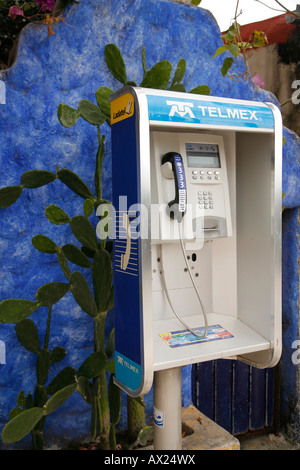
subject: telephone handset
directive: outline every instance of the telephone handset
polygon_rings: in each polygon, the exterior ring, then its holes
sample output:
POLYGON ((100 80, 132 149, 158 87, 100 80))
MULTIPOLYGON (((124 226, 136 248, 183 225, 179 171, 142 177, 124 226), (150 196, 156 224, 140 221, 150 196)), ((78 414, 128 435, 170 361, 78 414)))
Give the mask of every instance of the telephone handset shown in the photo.
MULTIPOLYGON (((190 268, 183 243, 181 223, 186 210, 187 200, 187 192, 185 174, 182 157, 178 152, 168 152, 163 157, 161 162, 162 166, 171 164, 171 168, 174 176, 175 186, 175 198, 168 203, 167 208, 167 213, 172 219, 176 219, 179 227, 180 241, 181 247, 187 270, 188 271, 196 293, 200 303, 204 318, 205 324, 205 330, 204 334, 198 334, 187 324, 177 312, 172 302, 167 288, 164 274, 163 251, 162 245, 160 248, 160 257, 162 265, 162 279, 166 296, 170 306, 178 320, 194 335, 200 338, 206 337, 208 332, 208 325, 207 316, 197 287, 190 268)), ((168 172, 169 168, 164 174, 170 173, 166 177, 171 178, 170 172, 168 172)))
POLYGON ((175 198, 168 203, 167 208, 167 212, 170 218, 177 219, 180 223, 186 211, 187 198, 187 194, 185 174, 182 157, 179 153, 175 152, 167 152, 163 157, 161 163, 162 166, 170 164, 174 176, 175 188, 175 198))

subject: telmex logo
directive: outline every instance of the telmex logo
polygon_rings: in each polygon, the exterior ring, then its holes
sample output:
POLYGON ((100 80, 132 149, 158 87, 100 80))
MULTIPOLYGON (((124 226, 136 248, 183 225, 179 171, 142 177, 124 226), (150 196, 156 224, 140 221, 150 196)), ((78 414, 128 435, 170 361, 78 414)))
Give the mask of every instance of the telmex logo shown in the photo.
POLYGON ((232 108, 221 107, 215 106, 197 106, 195 109, 193 103, 188 102, 174 101, 166 100, 166 104, 171 107, 169 114, 170 118, 176 114, 183 118, 188 115, 192 118, 196 119, 194 112, 201 117, 220 118, 227 119, 254 120, 259 120, 256 114, 259 111, 255 110, 232 108), (193 112, 191 108, 193 108, 193 112))

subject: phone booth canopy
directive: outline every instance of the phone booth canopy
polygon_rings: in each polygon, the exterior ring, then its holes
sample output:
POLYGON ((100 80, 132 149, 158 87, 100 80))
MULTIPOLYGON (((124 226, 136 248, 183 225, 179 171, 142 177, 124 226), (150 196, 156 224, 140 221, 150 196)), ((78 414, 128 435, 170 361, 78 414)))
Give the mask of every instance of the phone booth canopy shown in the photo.
POLYGON ((237 359, 259 368, 273 367, 281 356, 281 276, 282 124, 280 112, 274 104, 139 88, 126 87, 111 95, 112 164, 114 232, 115 360, 116 367, 115 382, 131 396, 147 393, 152 385, 154 372, 220 358, 237 359))

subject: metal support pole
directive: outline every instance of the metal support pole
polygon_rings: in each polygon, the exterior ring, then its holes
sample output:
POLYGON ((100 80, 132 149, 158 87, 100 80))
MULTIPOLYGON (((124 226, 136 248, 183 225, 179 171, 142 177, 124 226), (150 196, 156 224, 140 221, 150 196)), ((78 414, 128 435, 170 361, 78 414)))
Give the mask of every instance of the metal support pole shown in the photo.
POLYGON ((155 372, 154 377, 154 450, 182 450, 182 426, 181 393, 181 367, 155 372))

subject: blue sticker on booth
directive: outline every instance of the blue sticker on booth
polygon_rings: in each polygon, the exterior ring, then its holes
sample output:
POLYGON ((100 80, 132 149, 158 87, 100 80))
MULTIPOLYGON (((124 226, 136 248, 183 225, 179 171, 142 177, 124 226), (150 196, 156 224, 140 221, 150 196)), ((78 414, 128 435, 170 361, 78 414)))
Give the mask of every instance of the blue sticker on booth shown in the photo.
POLYGON ((244 104, 232 102, 224 102, 205 100, 194 100, 189 97, 186 99, 154 95, 147 95, 149 115, 150 121, 174 122, 180 123, 197 124, 212 126, 223 126, 262 129, 274 129, 274 119, 272 111, 266 105, 262 106, 249 103, 244 104))
POLYGON ((127 357, 121 354, 117 351, 115 351, 115 370, 116 378, 123 384, 127 387, 132 390, 137 390, 141 383, 141 366, 127 357))

